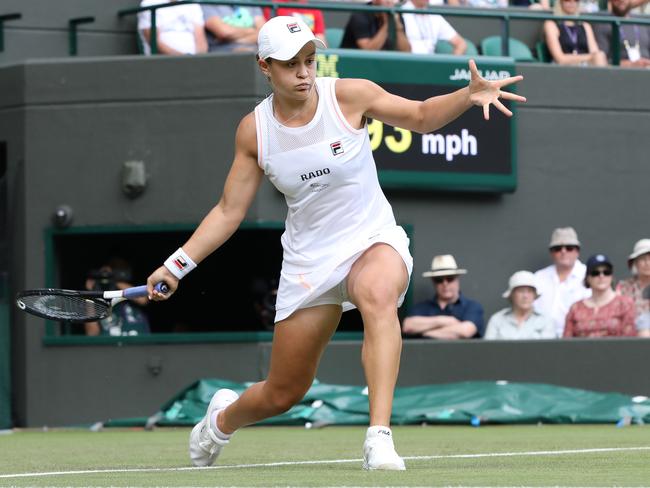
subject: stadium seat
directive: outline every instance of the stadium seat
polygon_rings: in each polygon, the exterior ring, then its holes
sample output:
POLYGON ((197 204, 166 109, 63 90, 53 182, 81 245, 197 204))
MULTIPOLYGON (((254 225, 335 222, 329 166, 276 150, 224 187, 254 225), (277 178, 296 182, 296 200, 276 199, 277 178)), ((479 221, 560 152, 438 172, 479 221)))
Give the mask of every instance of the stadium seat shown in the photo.
POLYGON ((344 33, 344 29, 340 28, 326 28, 325 33, 327 44, 329 48, 335 49, 340 47, 344 33))
MULTIPOLYGON (((509 40, 509 55, 517 61, 524 62, 531 62, 535 60, 530 49, 522 42, 517 39, 511 37, 509 40)), ((481 40, 481 46, 482 54, 488 56, 502 56, 501 36, 491 36, 481 40)))
MULTIPOLYGON (((440 54, 453 54, 453 46, 447 41, 441 40, 436 43, 435 53, 440 54)), ((465 55, 470 56, 478 56, 478 50, 475 44, 471 40, 464 38, 465 42, 466 40, 467 47, 465 55)))

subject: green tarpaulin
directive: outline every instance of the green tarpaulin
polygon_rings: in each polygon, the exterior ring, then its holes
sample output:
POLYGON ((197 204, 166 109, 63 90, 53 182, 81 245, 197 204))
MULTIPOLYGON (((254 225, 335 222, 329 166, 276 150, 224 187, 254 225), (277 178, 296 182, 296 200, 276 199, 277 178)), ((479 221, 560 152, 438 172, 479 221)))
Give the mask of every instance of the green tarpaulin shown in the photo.
MULTIPOLYGON (((585 423, 650 422, 650 400, 644 396, 633 397, 616 393, 604 393, 544 384, 499 382, 463 382, 450 384, 397 388, 393 408, 392 424, 463 424, 496 423, 500 424, 561 423, 585 423)), ((368 397, 364 387, 326 384, 315 382, 301 403, 282 415, 264 421, 259 425, 303 425, 309 421, 315 426, 332 425, 368 424, 368 397)), ((214 392, 220 388, 229 388, 241 393, 249 384, 231 382, 218 379, 204 379, 196 382, 167 402, 156 415, 149 418, 149 425, 193 425, 201 419, 214 392)), ((112 420, 106 426, 129 425, 145 425, 147 418, 112 420)))

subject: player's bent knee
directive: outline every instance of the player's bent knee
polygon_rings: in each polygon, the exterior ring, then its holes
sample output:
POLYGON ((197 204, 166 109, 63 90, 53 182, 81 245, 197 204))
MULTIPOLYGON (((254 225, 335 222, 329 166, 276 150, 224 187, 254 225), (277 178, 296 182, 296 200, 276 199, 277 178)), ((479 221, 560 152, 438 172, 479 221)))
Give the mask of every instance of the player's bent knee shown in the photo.
POLYGON ((307 390, 296 388, 270 388, 266 396, 268 406, 272 409, 275 415, 283 413, 287 411, 302 400, 307 390))

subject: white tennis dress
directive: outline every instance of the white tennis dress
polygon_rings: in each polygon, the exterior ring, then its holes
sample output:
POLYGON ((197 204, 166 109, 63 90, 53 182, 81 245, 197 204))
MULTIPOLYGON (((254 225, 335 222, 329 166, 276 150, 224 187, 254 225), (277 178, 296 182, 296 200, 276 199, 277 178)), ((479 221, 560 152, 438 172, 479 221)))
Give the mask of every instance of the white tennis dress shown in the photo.
MULTIPOLYGON (((316 87, 319 98, 315 115, 308 124, 296 128, 283 126, 273 115, 272 94, 255 108, 258 152, 258 163, 273 184, 285 197, 288 207, 285 231, 282 236, 283 260, 276 305, 275 321, 279 322, 333 288, 343 283, 356 259, 373 244, 381 242, 391 245, 402 256, 410 277, 412 269, 412 258, 409 252, 409 240, 402 228, 396 225, 392 209, 380 187, 366 127, 359 129, 353 128, 342 114, 335 95, 336 78, 316 78, 316 87)), ((342 300, 343 311, 355 308, 354 304, 342 300)))

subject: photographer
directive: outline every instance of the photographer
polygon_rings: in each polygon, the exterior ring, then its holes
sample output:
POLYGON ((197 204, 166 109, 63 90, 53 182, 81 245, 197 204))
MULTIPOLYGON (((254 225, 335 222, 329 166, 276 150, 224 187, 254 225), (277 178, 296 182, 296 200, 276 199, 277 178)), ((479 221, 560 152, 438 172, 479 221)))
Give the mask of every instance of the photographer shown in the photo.
MULTIPOLYGON (((141 308, 149 303, 147 296, 124 301, 114 307, 111 315, 98 321, 84 323, 84 330, 86 335, 91 336, 107 335, 114 336, 129 336, 150 334, 150 327, 148 317, 141 308)), ((131 268, 127 261, 121 258, 112 258, 108 263, 95 270, 91 270, 86 281, 86 289, 101 291, 131 288, 131 268)))

